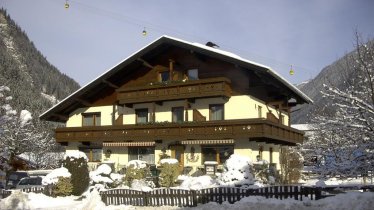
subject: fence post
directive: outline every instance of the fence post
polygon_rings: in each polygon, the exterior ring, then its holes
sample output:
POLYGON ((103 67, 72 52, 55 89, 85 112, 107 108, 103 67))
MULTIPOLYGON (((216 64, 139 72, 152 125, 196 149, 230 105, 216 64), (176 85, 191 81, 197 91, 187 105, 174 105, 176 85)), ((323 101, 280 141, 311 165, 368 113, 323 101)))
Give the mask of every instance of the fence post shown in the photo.
POLYGON ((294 196, 295 200, 298 200, 299 191, 298 186, 294 186, 294 196))
POLYGON ((144 206, 148 206, 148 192, 143 192, 143 204, 144 206))
POLYGON ((107 195, 105 193, 101 192, 100 194, 101 196, 101 200, 106 204, 104 205, 108 205, 107 200, 107 195))
POLYGON ((314 187, 315 195, 315 200, 318 200, 322 198, 322 192, 321 194, 322 190, 320 187, 316 187, 315 189, 314 187))
POLYGON ((197 195, 198 195, 196 190, 191 190, 192 192, 192 206, 195 207, 196 207, 198 202, 197 203, 198 198, 197 200, 197 195))

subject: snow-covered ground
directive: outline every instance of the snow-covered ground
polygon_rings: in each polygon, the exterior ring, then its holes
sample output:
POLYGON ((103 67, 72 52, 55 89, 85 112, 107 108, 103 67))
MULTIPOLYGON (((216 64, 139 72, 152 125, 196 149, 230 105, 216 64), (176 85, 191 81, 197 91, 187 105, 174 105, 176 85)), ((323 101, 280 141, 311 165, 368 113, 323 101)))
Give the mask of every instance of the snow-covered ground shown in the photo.
MULTIPOLYGON (((293 209, 304 210, 319 210, 323 209, 336 210, 372 210, 374 206, 374 192, 349 192, 347 193, 338 195, 315 201, 304 199, 304 201, 297 201, 293 199, 277 200, 279 199, 267 199, 263 197, 253 196, 245 198, 233 204, 225 202, 221 204, 214 203, 210 203, 191 208, 187 207, 165 206, 156 208, 169 210, 174 209, 185 209, 208 210, 213 209, 217 210, 236 209, 260 209, 265 210, 269 209, 286 210, 293 209)), ((101 200, 100 196, 97 191, 94 191, 82 200, 76 200, 79 198, 74 196, 53 198, 40 194, 15 192, 7 198, 0 201, 0 209, 7 210, 19 209, 62 210, 81 210, 85 209, 96 210, 106 210, 149 209, 155 209, 155 207, 149 207, 127 206, 123 205, 117 206, 106 206, 101 200)))
MULTIPOLYGON (((302 201, 291 199, 280 200, 276 199, 268 199, 258 196, 253 196, 247 197, 233 204, 226 203, 218 204, 213 202, 195 207, 160 206, 156 208, 162 210, 187 209, 208 210, 213 209, 217 210, 236 209, 271 209, 284 210, 288 209, 311 210, 331 209, 342 210, 346 209, 353 210, 371 210, 374 206, 374 192, 348 192, 316 201, 306 198, 302 201)), ((7 198, 0 200, 0 209, 4 210, 17 209, 58 210, 81 210, 85 209, 96 210, 118 210, 122 209, 127 210, 138 209, 143 210, 150 210, 156 207, 150 207, 128 206, 123 205, 115 206, 105 206, 98 192, 95 190, 90 193, 85 193, 84 198, 75 196, 53 198, 42 194, 28 193, 23 193, 19 191, 15 191, 7 198)), ((184 181, 180 187, 186 189, 198 189, 215 186, 217 184, 210 176, 193 177, 183 176, 184 181)), ((314 185, 327 186, 331 185, 335 186, 340 185, 360 185, 360 179, 354 179, 342 181, 333 178, 326 180, 308 180, 304 185, 314 185)))
MULTIPOLYGON (((156 208, 169 210, 176 209, 198 209, 207 210, 213 209, 217 210, 236 209, 275 209, 279 210, 288 209, 297 209, 302 210, 306 209, 315 210, 327 209, 368 210, 374 209, 374 192, 355 192, 352 191, 316 201, 305 198, 301 201, 290 199, 281 200, 275 199, 268 199, 258 196, 252 196, 244 198, 233 204, 225 202, 221 204, 215 203, 210 203, 193 207, 162 206, 156 208)), ((73 196, 52 198, 42 194, 26 193, 15 191, 8 197, 0 200, 0 210, 24 209, 52 210, 92 210, 147 209, 155 209, 155 207, 149 207, 127 206, 123 205, 115 206, 107 206, 101 201, 101 197, 96 189, 91 187, 89 192, 84 193, 82 197, 73 196)), ((222 182, 223 178, 232 177, 249 183, 253 183, 253 177, 249 176, 249 172, 245 174, 247 168, 251 163, 234 155, 230 160, 236 160, 232 163, 233 169, 240 169, 243 173, 233 173, 237 170, 229 170, 215 179, 209 176, 192 177, 188 176, 180 176, 179 179, 184 181, 177 188, 198 190, 203 188, 216 187, 227 184, 230 186, 231 182, 222 182), (246 178, 242 178, 244 172, 246 178)), ((89 174, 93 183, 109 183, 122 178, 111 172, 111 168, 104 164, 89 174)), ((351 179, 342 181, 338 179, 333 178, 326 180, 310 179, 302 183, 303 185, 318 186, 333 186, 337 187, 340 185, 362 185, 362 179, 351 179)), ((69 177, 70 173, 64 168, 59 168, 51 172, 43 181, 47 183, 54 183, 59 176, 69 177)), ((145 182, 137 182, 137 184, 132 184, 131 189, 147 191, 152 190, 145 182)), ((145 164, 141 161, 134 161, 130 163, 135 167, 144 168, 145 164)), ((83 154, 70 154, 81 157, 83 154)), ((255 181, 252 187, 256 187, 255 181)), ((371 180, 367 180, 369 185, 371 180)), ((104 184, 101 188, 103 190, 104 184)))

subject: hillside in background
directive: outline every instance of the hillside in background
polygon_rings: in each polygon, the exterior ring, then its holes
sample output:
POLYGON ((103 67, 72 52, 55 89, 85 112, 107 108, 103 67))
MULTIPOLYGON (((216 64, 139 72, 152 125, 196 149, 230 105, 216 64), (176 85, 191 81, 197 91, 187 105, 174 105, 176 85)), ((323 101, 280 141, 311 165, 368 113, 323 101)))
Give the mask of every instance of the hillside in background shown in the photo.
POLYGON ((323 98, 321 92, 325 89, 323 85, 332 86, 336 87, 340 89, 345 89, 347 85, 345 81, 353 74, 355 73, 353 68, 352 68, 354 60, 353 60, 355 51, 352 51, 325 68, 313 79, 307 82, 302 83, 299 85, 297 87, 312 99, 315 102, 312 104, 306 104, 299 106, 295 107, 292 111, 292 124, 309 123, 315 114, 320 113, 334 113, 335 111, 328 108, 328 105, 331 103, 329 99, 323 98))
POLYGON ((48 109, 58 101, 64 98, 79 88, 79 84, 71 78, 60 72, 57 68, 50 64, 42 54, 38 51, 34 45, 28 38, 26 34, 7 14, 5 10, 0 9, 0 85, 7 85, 11 90, 11 95, 13 98, 11 105, 17 110, 26 109, 33 113, 35 119, 40 114, 48 109))

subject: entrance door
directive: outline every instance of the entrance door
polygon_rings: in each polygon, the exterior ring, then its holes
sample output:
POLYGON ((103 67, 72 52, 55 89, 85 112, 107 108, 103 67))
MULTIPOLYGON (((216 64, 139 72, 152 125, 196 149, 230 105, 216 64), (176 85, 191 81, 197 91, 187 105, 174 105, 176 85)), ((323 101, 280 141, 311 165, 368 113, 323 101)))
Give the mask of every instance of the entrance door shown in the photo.
POLYGON ((177 159, 179 163, 179 168, 180 172, 182 172, 184 167, 184 147, 180 145, 170 146, 171 152, 171 157, 177 159))

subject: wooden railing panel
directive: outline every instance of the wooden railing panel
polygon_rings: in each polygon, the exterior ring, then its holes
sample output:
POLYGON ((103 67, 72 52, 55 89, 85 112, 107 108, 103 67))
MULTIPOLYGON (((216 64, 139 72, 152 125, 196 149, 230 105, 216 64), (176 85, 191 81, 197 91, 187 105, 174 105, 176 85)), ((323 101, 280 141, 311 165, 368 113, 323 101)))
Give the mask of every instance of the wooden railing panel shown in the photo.
POLYGON ((206 79, 183 82, 175 84, 158 85, 152 86, 149 85, 136 88, 118 89, 117 99, 118 99, 120 103, 125 104, 162 101, 175 100, 195 98, 214 97, 222 96, 223 97, 231 97, 231 92, 230 81, 226 78, 212 78, 210 79, 206 79))
POLYGON ((214 121, 189 122, 183 123, 159 123, 143 125, 100 126, 92 127, 56 128, 56 138, 57 142, 76 141, 115 141, 120 140, 124 141, 129 140, 157 140, 162 139, 166 140, 207 139, 245 138, 266 138, 277 141, 294 144, 297 143, 301 143, 303 139, 303 133, 289 127, 273 123, 263 119, 257 120, 249 119, 247 120, 236 120, 214 121))

